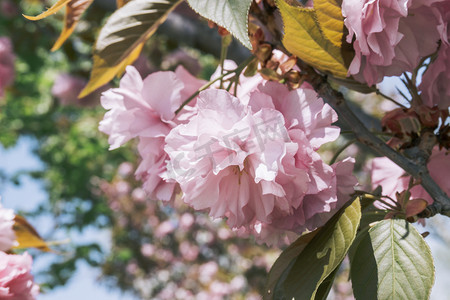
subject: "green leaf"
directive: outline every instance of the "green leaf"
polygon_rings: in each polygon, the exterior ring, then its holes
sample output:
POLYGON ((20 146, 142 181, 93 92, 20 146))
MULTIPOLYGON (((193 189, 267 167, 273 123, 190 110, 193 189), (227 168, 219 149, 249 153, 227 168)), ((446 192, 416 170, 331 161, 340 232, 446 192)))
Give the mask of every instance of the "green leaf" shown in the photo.
POLYGON ((369 229, 368 233, 360 243, 351 262, 351 276, 353 288, 356 299, 362 299, 366 300, 375 299, 383 300, 388 299, 397 299, 420 300, 429 298, 434 281, 434 268, 433 259, 429 248, 423 238, 413 226, 405 220, 395 219, 379 221, 369 229))
MULTIPOLYGON (((325 9, 333 5, 329 1, 321 1, 325 8, 321 6, 315 9, 288 5, 285 0, 277 0, 276 2, 281 13, 284 24, 285 34, 283 38, 283 44, 287 50, 312 66, 323 71, 327 71, 337 77, 345 78, 347 74, 347 67, 343 55, 342 49, 336 44, 338 37, 334 30, 343 30, 343 26, 332 29, 328 28, 329 24, 325 23, 321 24, 318 16, 317 9, 323 10, 319 15, 327 13, 325 9), (329 36, 333 41, 328 38, 329 36)), ((321 19, 327 18, 322 16, 321 19)))
MULTIPOLYGON (((329 220, 325 226, 321 228, 317 234, 299 255, 285 278, 282 277, 277 285, 281 288, 275 288, 273 299, 315 299, 318 290, 320 286, 335 269, 340 265, 355 237, 361 215, 361 210, 359 201, 357 198, 352 204, 339 212, 329 220)), ((320 291, 320 295, 323 295, 324 291, 320 291)))
POLYGON ((341 264, 339 264, 330 275, 328 275, 325 279, 320 285, 317 290, 314 300, 326 300, 332 287, 337 273, 339 269, 341 264))
POLYGON ((202 16, 216 23, 220 26, 225 28, 245 46, 250 49, 252 48, 248 35, 248 15, 252 0, 187 0, 190 6, 198 13, 202 16))
POLYGON ((271 268, 268 277, 265 287, 265 294, 263 295, 263 299, 272 299, 272 295, 275 289, 275 287, 280 278, 290 265, 292 265, 294 261, 297 257, 305 248, 308 244, 313 238, 321 229, 316 229, 315 231, 305 234, 300 237, 281 253, 271 268))
POLYGON ((93 65, 90 80, 84 90, 80 93, 79 98, 82 98, 107 83, 118 74, 123 71, 126 65, 130 64, 138 57, 145 42, 156 30, 160 24, 164 22, 168 15, 182 0, 134 0, 129 2, 112 14, 101 30, 96 43, 93 56, 93 65))
POLYGON ((352 261, 355 254, 358 249, 360 243, 368 234, 370 228, 370 224, 378 222, 384 219, 386 215, 386 212, 378 209, 373 205, 373 199, 368 199, 364 197, 360 197, 361 208, 362 210, 362 214, 359 226, 358 232, 354 241, 349 250, 348 255, 351 261, 352 261))

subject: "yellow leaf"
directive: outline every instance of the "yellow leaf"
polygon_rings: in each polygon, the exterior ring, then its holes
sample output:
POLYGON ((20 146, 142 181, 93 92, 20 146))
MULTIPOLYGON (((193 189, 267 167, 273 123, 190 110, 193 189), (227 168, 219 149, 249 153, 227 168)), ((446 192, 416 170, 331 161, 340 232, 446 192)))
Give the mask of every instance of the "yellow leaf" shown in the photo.
POLYGON ((314 8, 316 12, 319 23, 323 33, 332 43, 338 47, 341 47, 344 27, 344 19, 341 11, 341 7, 342 1, 338 0, 314 0, 314 8))
POLYGON ((78 97, 80 99, 88 95, 96 90, 100 87, 107 83, 117 75, 123 73, 126 66, 132 64, 138 57, 145 43, 145 41, 139 45, 130 53, 128 57, 123 60, 118 64, 114 66, 112 66, 106 61, 99 56, 94 54, 93 59, 93 66, 90 79, 87 85, 81 92, 78 97))
POLYGON ((132 0, 117 0, 116 2, 117 8, 123 7, 124 5, 130 1, 132 0))
POLYGON ((59 37, 50 51, 55 51, 61 47, 62 45, 72 33, 74 31, 75 27, 79 21, 82 14, 83 14, 93 1, 94 0, 72 0, 67 4, 64 19, 64 26, 62 31, 59 37))
POLYGON ((170 12, 182 1, 180 0, 133 0, 113 13, 101 30, 96 43, 93 58, 93 65, 89 82, 78 97, 83 98, 108 82, 125 69, 126 66, 134 62, 138 57, 145 43, 165 20, 170 12))
POLYGON ((12 248, 16 249, 31 248, 37 248, 43 251, 48 252, 52 251, 48 246, 46 242, 42 239, 34 228, 30 225, 26 219, 16 214, 15 219, 15 223, 13 227, 16 236, 16 240, 18 243, 18 245, 12 248))
POLYGON ((72 0, 58 0, 55 4, 46 11, 42 13, 37 16, 28 16, 24 15, 24 17, 30 20, 32 20, 34 21, 42 19, 48 16, 57 12, 69 2, 72 0))
POLYGON ((316 12, 313 8, 294 7, 289 5, 283 0, 277 0, 276 2, 281 13, 284 24, 285 36, 284 34, 283 43, 287 50, 312 66, 323 71, 327 71, 338 77, 346 78, 347 73, 347 68, 341 53, 341 48, 332 43, 323 33, 320 27, 316 12))

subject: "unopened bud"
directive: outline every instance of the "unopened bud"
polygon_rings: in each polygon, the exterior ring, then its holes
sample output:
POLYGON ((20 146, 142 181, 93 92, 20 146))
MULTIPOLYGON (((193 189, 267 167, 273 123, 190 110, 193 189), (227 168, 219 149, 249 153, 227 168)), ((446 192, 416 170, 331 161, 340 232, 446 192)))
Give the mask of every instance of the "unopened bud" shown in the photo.
POLYGON ((255 52, 255 56, 259 59, 258 60, 264 63, 268 61, 272 54, 272 46, 268 44, 261 44, 263 45, 259 45, 255 52))

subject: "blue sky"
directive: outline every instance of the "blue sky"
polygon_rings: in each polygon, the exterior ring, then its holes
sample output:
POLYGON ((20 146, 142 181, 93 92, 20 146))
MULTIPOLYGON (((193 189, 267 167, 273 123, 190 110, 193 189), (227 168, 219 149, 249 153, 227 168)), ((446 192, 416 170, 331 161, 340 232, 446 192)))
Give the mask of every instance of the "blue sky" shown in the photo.
MULTIPOLYGON (((59 288, 47 294, 40 294, 37 300, 77 300, 81 299, 88 300, 100 300, 104 299, 113 300, 135 300, 136 298, 121 293, 120 290, 112 290, 104 285, 97 281, 100 271, 80 262, 77 271, 75 275, 66 286, 59 288)), ((22 185, 18 187, 10 184, 0 185, 0 194, 2 198, 2 205, 7 208, 11 208, 15 210, 31 210, 46 199, 46 194, 42 189, 38 182, 24 176, 21 178, 22 185)), ((32 139, 22 138, 16 147, 7 150, 0 148, 0 169, 10 175, 19 170, 34 170, 42 167, 41 163, 35 158, 31 152, 33 145, 32 139)), ((83 234, 72 233, 69 238, 75 242, 88 242, 100 239, 103 246, 107 249, 110 242, 108 231, 89 230, 83 234)), ((40 218, 32 221, 32 225, 40 231, 49 228, 50 220, 44 218, 40 218)), ((42 260, 36 259, 34 267, 39 268, 44 265, 48 255, 42 260)))

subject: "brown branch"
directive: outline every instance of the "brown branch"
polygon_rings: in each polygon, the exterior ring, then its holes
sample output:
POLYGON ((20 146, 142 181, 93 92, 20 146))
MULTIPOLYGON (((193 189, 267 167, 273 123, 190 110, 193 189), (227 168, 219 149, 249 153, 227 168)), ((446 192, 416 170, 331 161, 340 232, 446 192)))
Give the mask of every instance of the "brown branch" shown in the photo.
POLYGON ((420 181, 422 186, 435 201, 432 205, 428 206, 425 211, 421 213, 420 217, 430 217, 439 213, 450 217, 450 199, 431 177, 426 166, 426 163, 418 164, 389 147, 386 143, 370 132, 366 127, 349 108, 343 95, 339 92, 335 90, 329 85, 325 76, 319 74, 312 68, 306 64, 300 61, 299 64, 302 71, 305 71, 305 81, 309 82, 320 96, 335 109, 339 116, 340 121, 351 127, 358 141, 366 145, 381 155, 387 157, 394 162, 412 176, 420 181))

